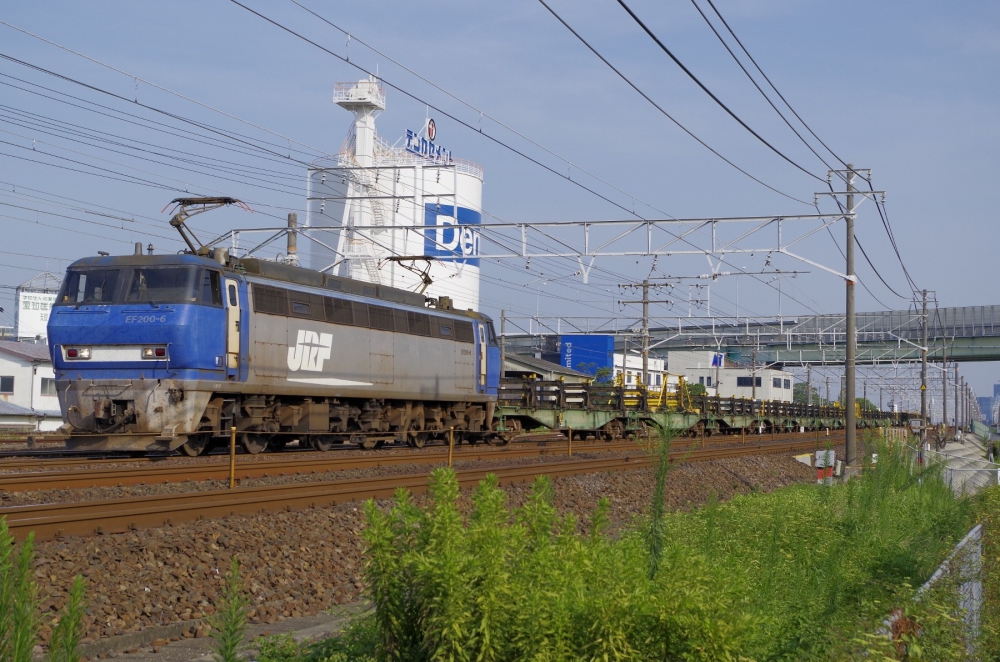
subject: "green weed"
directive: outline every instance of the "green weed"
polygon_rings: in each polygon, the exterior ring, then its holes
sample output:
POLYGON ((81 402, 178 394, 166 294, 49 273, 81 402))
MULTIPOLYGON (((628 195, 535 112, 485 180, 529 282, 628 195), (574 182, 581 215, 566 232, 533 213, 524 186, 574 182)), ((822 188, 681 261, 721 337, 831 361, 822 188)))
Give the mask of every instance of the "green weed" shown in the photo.
POLYGON ((240 652, 248 626, 247 612, 250 599, 244 594, 238 559, 233 557, 229 571, 225 575, 220 603, 217 611, 209 620, 212 630, 211 635, 215 640, 213 655, 216 662, 238 662, 240 652))

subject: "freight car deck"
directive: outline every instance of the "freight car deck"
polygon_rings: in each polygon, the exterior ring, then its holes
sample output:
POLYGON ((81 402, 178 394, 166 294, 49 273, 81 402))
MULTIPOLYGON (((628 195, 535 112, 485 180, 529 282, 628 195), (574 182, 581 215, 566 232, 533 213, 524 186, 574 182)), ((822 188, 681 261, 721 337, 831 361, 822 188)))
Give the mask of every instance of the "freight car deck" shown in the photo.
MULTIPOLYGON (((497 412, 505 429, 571 429, 582 436, 593 434, 611 440, 634 434, 645 435, 668 429, 692 436, 719 434, 753 434, 844 429, 845 411, 841 407, 702 396, 681 399, 671 395, 618 386, 567 384, 563 382, 505 380, 500 385, 497 412)), ((858 425, 863 428, 888 427, 901 424, 900 415, 874 411, 858 413, 858 425)))

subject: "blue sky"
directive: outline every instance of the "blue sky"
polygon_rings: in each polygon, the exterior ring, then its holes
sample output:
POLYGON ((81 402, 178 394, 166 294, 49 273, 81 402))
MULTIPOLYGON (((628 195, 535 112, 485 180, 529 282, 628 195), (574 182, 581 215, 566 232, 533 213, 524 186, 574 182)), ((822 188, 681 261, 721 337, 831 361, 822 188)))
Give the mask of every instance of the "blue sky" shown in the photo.
MULTIPOLYGON (((857 167, 873 168, 875 188, 887 190, 886 206, 904 259, 917 285, 936 291, 942 306, 996 303, 990 264, 999 235, 994 225, 993 182, 1000 170, 998 87, 1000 80, 1000 6, 995 3, 748 1, 717 0, 719 9, 770 78, 827 145, 857 167)), ((783 198, 738 173, 681 132, 595 58, 536 1, 341 3, 303 0, 303 4, 490 115, 663 212, 682 217, 811 213, 813 208, 783 198)), ((52 121, 223 159, 226 152, 15 89, 13 84, 58 97, 68 94, 124 112, 182 129, 191 125, 6 60, 0 61, 0 130, 0 193, 27 186, 51 202, 53 194, 114 208, 136 222, 97 217, 17 196, 0 197, 0 285, 15 285, 42 269, 61 270, 69 260, 101 250, 127 253, 133 240, 177 250, 161 208, 181 189, 224 192, 255 201, 259 216, 225 210, 195 226, 207 233, 277 222, 263 214, 301 209, 302 169, 277 155, 284 141, 0 25, 0 53, 193 121, 273 142, 274 159, 238 154, 237 161, 281 178, 278 191, 201 174, 109 152, 51 135, 52 121), (160 187, 137 185, 70 171, 69 167, 94 172, 93 165, 142 177, 160 187), (57 212, 107 225, 51 216, 57 212)), ((360 72, 227 1, 7 3, 0 19, 308 146, 312 155, 339 150, 351 117, 329 101, 333 83, 358 79, 360 72)), ((676 67, 612 0, 552 1, 550 5, 660 105, 718 151, 770 185, 808 202, 823 186, 770 152, 723 112, 676 67)), ((522 221, 628 218, 617 209, 389 87, 378 131, 392 143, 429 113, 436 119, 441 144, 485 167, 484 206, 488 218, 522 221)), ((484 264, 483 300, 486 311, 607 315, 619 283, 658 274, 689 275, 706 271, 705 259, 650 260, 598 260, 599 272, 586 287, 571 275, 575 264, 484 264)), ((802 145, 758 94, 686 0, 634 0, 630 5, 690 69, 756 131, 806 169, 825 178, 826 167, 802 145)), ((350 59, 472 124, 479 116, 322 23, 288 1, 246 4, 350 59)), ((783 314, 842 311, 842 282, 816 270, 783 284, 783 314)), ((908 288, 872 204, 862 207, 857 233, 885 280, 908 298, 908 288)), ((740 313, 777 314, 779 304, 775 288, 740 277, 740 313)), ((858 310, 908 307, 881 284, 859 254, 859 275, 872 292, 859 291, 858 310)), ((564 172, 566 164, 486 120, 484 131, 564 172)), ((835 267, 842 261, 829 235, 806 243, 808 257, 835 267)), ((737 278, 712 287, 713 309, 734 313, 737 278)), ((986 393, 999 371, 989 364, 963 367, 980 393, 986 393)), ((576 171, 573 176, 630 207, 631 199, 576 171)), ((766 256, 737 260, 737 267, 759 271, 766 256)), ((775 260, 780 269, 808 269, 789 260, 775 260)), ((10 289, 0 289, 0 306, 10 309, 10 289)))

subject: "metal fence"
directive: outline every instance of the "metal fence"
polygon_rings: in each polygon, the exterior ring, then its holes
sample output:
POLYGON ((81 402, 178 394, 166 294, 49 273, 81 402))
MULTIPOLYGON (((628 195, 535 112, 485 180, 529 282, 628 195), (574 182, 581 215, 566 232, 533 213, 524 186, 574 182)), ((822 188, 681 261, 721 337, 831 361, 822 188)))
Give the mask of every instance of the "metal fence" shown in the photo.
POLYGON ((956 494, 972 494, 982 489, 1000 484, 1000 464, 983 459, 971 458, 967 456, 943 451, 924 450, 925 461, 944 464, 943 473, 943 479, 956 494))
MULTIPOLYGON (((974 647, 979 635, 983 600, 982 575, 983 570, 982 553, 983 525, 977 524, 957 545, 929 579, 916 591, 918 601, 937 584, 946 579, 952 579, 957 587, 959 607, 963 621, 969 659, 974 659, 974 647)), ((898 640, 902 627, 901 612, 897 611, 883 621, 883 626, 879 631, 880 635, 891 637, 898 640)))

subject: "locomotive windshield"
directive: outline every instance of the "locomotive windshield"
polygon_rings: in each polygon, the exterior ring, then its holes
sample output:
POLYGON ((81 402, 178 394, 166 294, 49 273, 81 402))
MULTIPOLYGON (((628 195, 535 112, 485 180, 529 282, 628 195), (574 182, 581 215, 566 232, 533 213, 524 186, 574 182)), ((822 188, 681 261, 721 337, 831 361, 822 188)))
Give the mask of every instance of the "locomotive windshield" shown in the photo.
POLYGON ((57 298, 56 305, 105 304, 112 303, 120 272, 116 269, 109 269, 105 270, 70 271, 57 298))
POLYGON ((200 269, 196 267, 158 267, 154 268, 137 268, 132 271, 130 284, 125 296, 125 303, 189 303, 198 301, 199 287, 198 277, 200 269))
POLYGON ((150 303, 154 304, 197 303, 218 307, 222 306, 220 272, 195 266, 158 266, 117 269, 82 269, 69 271, 55 305, 79 306, 85 304, 95 304, 150 303))

